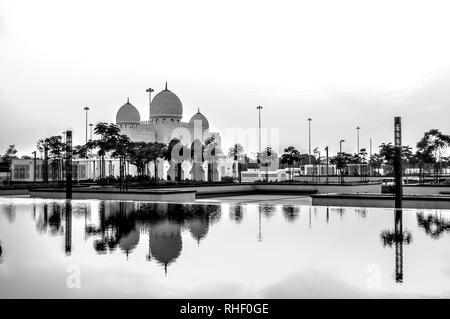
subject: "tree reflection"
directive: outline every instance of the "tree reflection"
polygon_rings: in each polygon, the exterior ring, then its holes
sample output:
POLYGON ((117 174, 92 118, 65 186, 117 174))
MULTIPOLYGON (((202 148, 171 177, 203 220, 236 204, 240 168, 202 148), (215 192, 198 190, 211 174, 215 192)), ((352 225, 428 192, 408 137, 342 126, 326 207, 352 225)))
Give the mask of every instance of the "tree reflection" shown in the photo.
POLYGON ((236 224, 240 224, 243 220, 244 216, 244 208, 241 204, 237 204, 235 205, 230 207, 230 219, 234 221, 236 224))
POLYGON ((49 205, 47 202, 43 204, 42 212, 37 215, 35 220, 36 224, 36 228, 39 233, 47 233, 53 236, 61 235, 63 234, 62 223, 62 216, 61 218, 62 210, 62 206, 58 203, 53 203, 49 205))
POLYGON ((412 238, 411 233, 407 231, 403 231, 403 218, 401 209, 396 209, 394 215, 394 231, 390 230, 385 230, 381 232, 380 236, 384 246, 393 247, 391 246, 395 245, 395 278, 396 282, 401 283, 403 282, 403 244, 411 244, 412 238))
POLYGON ((16 210, 14 205, 12 204, 8 204, 10 205, 2 205, 3 209, 3 212, 7 219, 9 223, 13 223, 15 219, 16 215, 16 210))
POLYGON ((423 228, 426 234, 435 239, 437 239, 441 237, 443 233, 450 231, 450 220, 446 219, 439 213, 425 215, 423 212, 418 212, 416 216, 417 216, 417 220, 418 226, 423 228))
POLYGON ((367 216, 367 208, 355 208, 355 211, 359 217, 366 218, 367 216))
POLYGON ((289 205, 287 206, 283 206, 282 208, 283 214, 287 222, 294 222, 300 215, 300 208, 297 206, 293 206, 289 205))
POLYGON ((270 218, 274 216, 276 211, 276 209, 275 205, 271 204, 260 204, 259 207, 260 212, 262 212, 262 213, 266 218, 270 218))
POLYGON ((61 207, 58 203, 53 203, 52 206, 52 213, 48 219, 48 225, 50 230, 50 234, 53 235, 57 235, 62 233, 61 220, 61 207))
POLYGON ((4 261, 3 256, 3 251, 2 242, 0 239, 0 263, 1 265, 4 261))

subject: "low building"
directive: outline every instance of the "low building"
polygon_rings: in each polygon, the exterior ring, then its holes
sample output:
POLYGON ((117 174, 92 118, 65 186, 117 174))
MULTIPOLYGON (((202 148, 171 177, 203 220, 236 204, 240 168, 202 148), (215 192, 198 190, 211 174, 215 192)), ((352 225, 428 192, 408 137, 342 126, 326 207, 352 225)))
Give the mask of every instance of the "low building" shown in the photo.
MULTIPOLYGON (((159 179, 164 180, 176 180, 176 175, 182 180, 186 179, 191 180, 196 176, 198 181, 208 181, 208 163, 206 162, 196 164, 191 161, 183 161, 181 164, 181 170, 180 175, 176 170, 176 165, 171 166, 169 162, 160 158, 157 162, 157 174, 159 179)), ((14 182, 42 182, 44 174, 44 161, 41 159, 24 159, 13 159, 11 165, 11 180, 14 182)), ((97 180, 101 175, 101 159, 95 156, 88 159, 73 159, 73 164, 72 175, 74 181, 78 181, 97 180)), ((209 178, 213 181, 220 181, 222 177, 227 176, 238 177, 237 169, 237 164, 230 159, 225 157, 220 159, 209 168, 212 172, 209 178)), ((48 181, 61 181, 65 179, 64 164, 64 160, 48 160, 48 181)), ((109 176, 120 177, 120 164, 119 159, 111 159, 107 158, 105 161, 105 176, 109 176)), ((126 175, 137 176, 137 168, 128 162, 125 166, 125 171, 126 175)), ((155 164, 151 161, 147 166, 145 170, 146 175, 151 176, 155 176, 155 164)), ((6 171, 5 178, 8 176, 6 171)))
POLYGON ((249 170, 241 172, 241 181, 243 182, 247 182, 264 181, 268 178, 269 182, 274 182, 278 181, 278 182, 287 180, 286 179, 286 173, 284 169, 279 169, 275 171, 268 171, 257 169, 249 169, 249 170))

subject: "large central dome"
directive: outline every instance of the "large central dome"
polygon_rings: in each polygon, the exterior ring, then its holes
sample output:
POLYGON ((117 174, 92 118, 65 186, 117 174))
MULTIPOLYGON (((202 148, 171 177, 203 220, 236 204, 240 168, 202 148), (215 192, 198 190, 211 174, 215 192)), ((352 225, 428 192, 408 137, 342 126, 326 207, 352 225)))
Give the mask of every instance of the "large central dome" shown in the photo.
POLYGON ((150 107, 150 119, 166 118, 170 118, 181 119, 183 111, 182 104, 180 100, 176 94, 167 89, 167 82, 166 84, 166 88, 162 91, 157 94, 152 100, 150 107))

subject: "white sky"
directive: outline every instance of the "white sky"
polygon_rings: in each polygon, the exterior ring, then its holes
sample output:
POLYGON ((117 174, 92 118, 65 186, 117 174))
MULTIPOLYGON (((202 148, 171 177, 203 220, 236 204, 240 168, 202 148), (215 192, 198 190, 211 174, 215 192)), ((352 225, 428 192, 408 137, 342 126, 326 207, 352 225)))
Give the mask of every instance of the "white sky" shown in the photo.
MULTIPOLYGON (((426 129, 437 128, 450 134, 450 18, 450 2, 446 1, 234 1, 121 1, 1 0, 0 9, 0 153, 10 144, 15 144, 22 155, 32 152, 36 139, 58 134, 67 128, 73 129, 76 144, 84 141, 84 106, 91 107, 90 122, 115 121, 115 114, 127 97, 141 111, 141 118, 148 118, 148 97, 144 90, 150 86, 158 92, 167 80, 169 88, 181 98, 184 108, 184 120, 188 120, 198 106, 207 117, 213 129, 257 127, 257 105, 263 105, 263 127, 279 128, 281 148, 291 144, 307 152, 307 118, 312 117, 312 144, 323 149, 327 144, 334 153, 340 139, 345 139, 344 151, 356 152, 356 125, 361 127, 361 147, 368 147, 370 136, 373 140, 374 149, 382 142, 392 142, 394 115, 403 116, 404 144, 414 145, 426 129)), ((224 136, 224 145, 234 141, 224 136)))

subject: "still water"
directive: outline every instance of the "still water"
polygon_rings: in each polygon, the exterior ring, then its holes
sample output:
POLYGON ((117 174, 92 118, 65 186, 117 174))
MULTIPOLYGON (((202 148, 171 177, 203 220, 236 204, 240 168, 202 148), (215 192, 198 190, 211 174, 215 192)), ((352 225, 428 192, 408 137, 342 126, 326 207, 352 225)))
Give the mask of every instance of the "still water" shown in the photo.
POLYGON ((450 211, 437 210, 405 210, 396 213, 393 209, 365 208, 312 207, 304 204, 232 203, 210 204, 206 203, 178 204, 120 201, 74 200, 70 202, 55 200, 0 198, 0 298, 20 297, 25 298, 284 298, 371 298, 450 297, 450 211))

